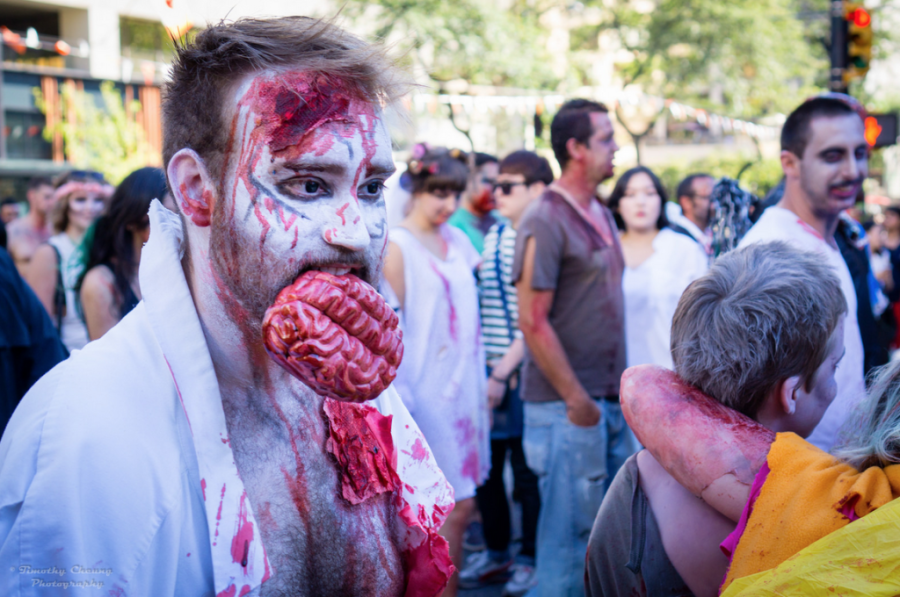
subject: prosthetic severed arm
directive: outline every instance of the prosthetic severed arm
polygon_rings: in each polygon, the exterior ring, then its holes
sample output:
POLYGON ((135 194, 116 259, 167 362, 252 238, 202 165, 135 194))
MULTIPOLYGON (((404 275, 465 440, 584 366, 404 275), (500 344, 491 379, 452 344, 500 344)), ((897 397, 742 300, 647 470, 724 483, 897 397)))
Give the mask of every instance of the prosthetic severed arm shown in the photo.
POLYGON ((756 474, 765 462, 775 433, 747 417, 721 404, 682 380, 672 371, 651 365, 643 365, 627 369, 622 376, 620 394, 624 416, 639 440, 668 472, 687 489, 734 522, 739 520, 756 474))

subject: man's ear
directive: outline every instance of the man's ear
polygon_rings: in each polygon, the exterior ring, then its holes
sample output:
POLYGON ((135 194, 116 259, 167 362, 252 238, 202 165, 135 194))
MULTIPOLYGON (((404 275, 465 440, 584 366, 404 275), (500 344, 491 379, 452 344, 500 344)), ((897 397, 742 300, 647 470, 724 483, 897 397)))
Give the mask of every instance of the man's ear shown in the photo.
POLYGON ((800 172, 800 158, 791 151, 783 150, 780 155, 780 159, 784 175, 788 178, 799 178, 800 172))
POLYGON ((205 227, 210 225, 215 199, 209 173, 201 157, 191 149, 183 148, 172 157, 168 165, 167 173, 172 185, 171 192, 176 203, 184 214, 198 227, 205 227))
POLYGON ((799 376, 793 376, 786 379, 781 382, 778 394, 780 405, 784 412, 789 415, 793 415, 796 411, 797 407, 797 392, 800 388, 801 380, 799 376))
POLYGON ((576 161, 580 160, 584 148, 583 144, 579 143, 577 139, 573 138, 569 138, 566 142, 566 146, 567 152, 569 156, 571 161, 576 161))

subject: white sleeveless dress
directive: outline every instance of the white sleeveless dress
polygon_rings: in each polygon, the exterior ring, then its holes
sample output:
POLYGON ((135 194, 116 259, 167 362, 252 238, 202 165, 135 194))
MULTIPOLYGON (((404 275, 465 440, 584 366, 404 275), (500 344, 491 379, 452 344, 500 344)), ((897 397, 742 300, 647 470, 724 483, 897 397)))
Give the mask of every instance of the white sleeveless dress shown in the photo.
POLYGON ((473 272, 481 258, 463 232, 444 224, 440 230, 448 245, 446 260, 441 260, 432 254, 405 228, 397 228, 390 230, 390 241, 400 248, 404 261, 405 305, 400 311, 400 325, 403 332, 404 356, 394 384, 406 406, 424 434, 441 469, 454 489, 456 502, 474 496, 476 487, 484 481, 490 468, 489 413, 486 395, 485 355, 481 337, 477 287, 473 272))

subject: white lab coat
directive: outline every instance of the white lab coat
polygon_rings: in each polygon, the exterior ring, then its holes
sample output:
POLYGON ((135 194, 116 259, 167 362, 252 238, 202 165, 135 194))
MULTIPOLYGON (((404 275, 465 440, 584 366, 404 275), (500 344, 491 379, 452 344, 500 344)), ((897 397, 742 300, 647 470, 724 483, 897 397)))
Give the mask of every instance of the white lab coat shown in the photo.
MULTIPOLYGON (((154 201, 150 210, 152 237, 142 254, 140 277, 144 300, 110 332, 53 369, 32 388, 13 415, 0 444, 0 595, 70 595, 84 587, 83 593, 157 597, 173 595, 257 595, 270 570, 249 499, 240 511, 245 490, 235 465, 213 365, 180 262, 183 235, 180 219, 154 201), (245 570, 232 554, 232 541, 239 523, 253 525, 245 570)), ((440 525, 453 504, 452 490, 431 456, 412 460, 413 443, 423 437, 392 387, 371 403, 384 415, 393 414, 392 430, 402 488, 399 499, 417 513, 421 505, 431 527, 440 525)), ((421 526, 398 519, 398 524, 409 525, 401 549, 420 544, 427 534, 421 526)))

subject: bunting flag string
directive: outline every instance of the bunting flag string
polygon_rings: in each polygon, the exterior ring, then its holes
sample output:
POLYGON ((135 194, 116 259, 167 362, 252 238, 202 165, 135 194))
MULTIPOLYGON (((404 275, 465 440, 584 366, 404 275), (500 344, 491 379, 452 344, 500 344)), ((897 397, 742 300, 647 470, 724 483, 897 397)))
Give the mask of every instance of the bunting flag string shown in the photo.
MULTIPOLYGON (((565 102, 566 96, 560 94, 526 95, 481 95, 416 93, 411 95, 411 101, 404 104, 420 113, 436 114, 440 105, 449 105, 455 114, 494 113, 501 111, 509 115, 518 114, 523 116, 546 110, 554 112, 565 102)), ((622 91, 612 101, 630 105, 639 105, 652 102, 659 110, 667 110, 674 119, 681 121, 693 120, 702 126, 717 132, 728 134, 743 134, 760 140, 777 138, 781 132, 779 127, 759 124, 748 121, 710 112, 675 100, 622 91)))

